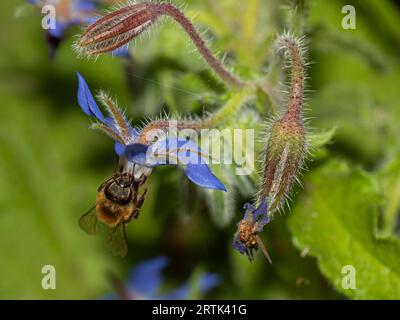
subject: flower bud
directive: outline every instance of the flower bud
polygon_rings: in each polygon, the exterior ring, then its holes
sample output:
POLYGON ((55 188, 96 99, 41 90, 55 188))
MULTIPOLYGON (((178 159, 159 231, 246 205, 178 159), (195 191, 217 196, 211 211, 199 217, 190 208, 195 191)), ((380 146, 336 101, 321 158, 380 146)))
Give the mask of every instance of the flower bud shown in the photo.
POLYGON ((286 113, 271 125, 266 145, 265 158, 261 195, 266 197, 271 212, 280 207, 283 203, 289 193, 298 173, 303 165, 307 147, 307 141, 306 134, 302 118, 302 110, 304 90, 305 66, 301 39, 297 39, 289 35, 285 34, 278 40, 278 49, 284 51, 290 63, 291 71, 291 83, 286 113))
POLYGON ((125 45, 137 37, 154 24, 159 17, 163 16, 171 18, 182 27, 195 45, 201 55, 213 71, 218 75, 227 83, 233 86, 241 87, 246 86, 244 82, 229 71, 207 46, 206 42, 189 19, 184 14, 181 10, 172 4, 166 1, 145 1, 141 2, 128 4, 100 18, 85 30, 74 46, 79 55, 91 56, 113 51, 125 45))
POLYGON ((140 3, 131 4, 118 10, 112 12, 102 17, 88 27, 84 32, 75 45, 75 47, 79 54, 88 55, 94 55, 112 51, 126 44, 139 35, 154 23, 160 14, 155 3, 149 2, 138 2, 140 3))
POLYGON ((262 194, 267 197, 271 211, 280 206, 290 190, 297 175, 304 162, 304 157, 306 146, 306 140, 304 128, 302 122, 292 117, 287 113, 284 117, 277 121, 272 126, 266 152, 262 190, 262 194))

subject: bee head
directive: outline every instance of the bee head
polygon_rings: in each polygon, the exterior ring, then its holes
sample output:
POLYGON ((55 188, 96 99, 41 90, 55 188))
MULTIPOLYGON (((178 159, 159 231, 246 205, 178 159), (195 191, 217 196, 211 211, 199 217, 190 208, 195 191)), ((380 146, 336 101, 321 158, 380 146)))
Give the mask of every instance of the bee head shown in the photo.
POLYGON ((123 205, 127 204, 131 201, 133 196, 132 181, 131 177, 128 175, 119 175, 110 181, 105 187, 104 192, 107 198, 112 201, 119 204, 123 205))

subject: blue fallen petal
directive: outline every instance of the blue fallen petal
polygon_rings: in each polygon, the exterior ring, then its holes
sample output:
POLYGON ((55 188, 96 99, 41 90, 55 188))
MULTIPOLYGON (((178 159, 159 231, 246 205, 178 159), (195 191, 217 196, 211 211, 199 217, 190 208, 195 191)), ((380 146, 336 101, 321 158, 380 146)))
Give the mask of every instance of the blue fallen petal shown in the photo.
POLYGON ((189 282, 185 282, 183 285, 176 289, 174 289, 169 292, 165 294, 160 296, 159 298, 163 300, 184 300, 189 299, 190 289, 190 287, 189 282))
POLYGON ((202 296, 206 294, 211 290, 220 284, 221 280, 219 276, 217 274, 213 273, 207 273, 200 278, 199 283, 199 291, 202 296))
POLYGON ((47 31, 49 35, 55 38, 61 39, 64 35, 66 30, 67 29, 72 25, 68 22, 62 22, 56 21, 55 28, 49 28, 47 31))
POLYGON ((129 290, 142 296, 150 298, 154 298, 162 283, 163 278, 162 273, 163 269, 167 266, 169 262, 167 257, 162 256, 154 259, 148 260, 141 263, 136 266, 132 272, 128 280, 127 285, 129 290))
POLYGON ((99 5, 99 4, 92 0, 80 0, 76 1, 73 1, 73 5, 72 9, 74 12, 89 11, 95 10, 99 5))
POLYGON ((111 52, 112 56, 114 56, 122 58, 131 59, 132 57, 129 50, 129 45, 125 45, 116 49, 111 52))

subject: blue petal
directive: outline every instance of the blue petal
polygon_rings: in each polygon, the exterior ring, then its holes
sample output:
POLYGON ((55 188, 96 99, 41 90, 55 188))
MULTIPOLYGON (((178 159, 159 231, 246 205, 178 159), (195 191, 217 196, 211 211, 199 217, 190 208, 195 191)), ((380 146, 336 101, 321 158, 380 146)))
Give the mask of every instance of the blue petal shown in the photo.
POLYGON ((270 222, 270 217, 269 215, 267 202, 265 197, 262 197, 261 203, 253 213, 253 223, 257 223, 257 231, 260 232, 262 231, 264 226, 268 223, 270 222))
POLYGON ((218 190, 227 191, 225 187, 221 181, 214 175, 206 164, 188 164, 184 170, 187 177, 194 183, 204 188, 214 189, 218 190))
MULTIPOLYGON (((220 277, 215 274, 208 273, 201 277, 197 283, 197 287, 201 296, 202 296, 215 287, 220 283, 220 277)), ((171 300, 185 300, 190 298, 190 282, 188 281, 179 287, 179 288, 171 290, 170 292, 159 297, 160 299, 171 300)))
POLYGON ((136 139, 139 135, 139 131, 135 128, 130 125, 129 127, 129 131, 130 135, 136 139))
POLYGON ((111 52, 112 55, 115 56, 123 58, 131 59, 131 55, 129 49, 129 45, 125 45, 123 46, 118 48, 111 52))
POLYGON ((153 167, 163 165, 179 165, 184 171, 187 177, 194 183, 204 188, 216 189, 226 191, 226 189, 222 182, 213 174, 208 166, 202 158, 203 152, 195 143, 186 140, 168 139, 162 139, 149 146, 137 143, 130 145, 125 148, 125 152, 128 160, 141 165, 149 167, 153 167))
POLYGON ((208 166, 203 159, 204 153, 194 142, 184 139, 180 140, 176 139, 165 139, 157 141, 154 145, 156 151, 160 154, 164 153, 168 154, 168 158, 164 157, 163 163, 168 164, 178 164, 184 171, 187 177, 194 183, 204 188, 214 189, 226 191, 226 189, 222 182, 213 174, 208 166))
POLYGON ((149 146, 139 143, 134 143, 136 144, 132 144, 125 147, 125 155, 127 156, 128 160, 137 164, 149 167, 160 165, 161 164, 155 163, 152 165, 150 160, 148 156, 149 146))
POLYGON ((262 232, 265 225, 269 223, 271 218, 269 217, 271 216, 265 215, 263 217, 256 222, 257 230, 258 233, 262 232))
POLYGON ((88 25, 95 23, 98 19, 98 17, 94 16, 86 16, 81 18, 81 23, 86 24, 90 24, 88 25))
POLYGON ((160 295, 160 299, 167 300, 184 300, 189 299, 190 291, 190 287, 189 282, 185 282, 182 286, 176 289, 171 290, 170 292, 161 296, 160 295))
POLYGON ((132 272, 129 278, 127 285, 129 289, 140 295, 150 298, 154 297, 161 284, 163 279, 162 275, 162 271, 168 264, 168 259, 163 256, 157 258, 145 261, 137 265, 132 272))
POLYGON ((69 22, 62 22, 56 21, 55 28, 53 29, 51 28, 47 30, 49 34, 53 37, 57 38, 61 38, 64 36, 66 29, 68 29, 72 24, 69 22))
POLYGON ((248 220, 249 219, 249 215, 251 212, 251 215, 254 211, 255 210, 253 206, 249 203, 245 203, 243 206, 243 210, 244 208, 245 210, 244 220, 248 220))
POLYGON ((79 83, 77 96, 78 98, 78 102, 81 108, 86 114, 90 116, 94 116, 100 121, 105 124, 110 125, 110 120, 105 118, 95 101, 91 92, 85 80, 81 74, 77 71, 78 83, 79 83))
POLYGON ((202 152, 197 145, 190 141, 184 139, 179 141, 177 138, 165 138, 157 141, 151 145, 151 149, 148 154, 149 161, 152 161, 158 163, 158 165, 166 164, 185 165, 189 163, 205 163, 201 156, 202 152))
POLYGON ((237 233, 236 235, 235 233, 234 238, 232 244, 233 248, 238 251, 242 254, 244 254, 246 251, 246 247, 243 243, 239 241, 237 233))
POLYGON ((261 216, 268 216, 268 207, 267 202, 265 197, 262 197, 261 204, 256 208, 258 209, 254 210, 253 216, 254 222, 261 216))
POLYGON ((73 4, 72 10, 76 12, 85 11, 91 11, 96 9, 99 5, 95 1, 91 0, 77 0, 79 1, 74 1, 73 4))
POLYGON ((247 211, 254 211, 254 207, 249 203, 245 203, 243 206, 243 210, 244 209, 247 211))
POLYGON ((199 281, 199 289, 200 293, 202 296, 206 294, 211 290, 220 284, 221 280, 219 276, 217 274, 213 273, 208 273, 204 275, 203 275, 199 281))
POLYGON ((120 157, 122 157, 124 155, 125 151, 125 145, 118 142, 115 142, 114 146, 114 150, 116 154, 120 157))
POLYGON ((239 251, 242 255, 243 254, 246 252, 246 246, 239 240, 239 236, 236 232, 233 237, 232 246, 235 250, 239 251))

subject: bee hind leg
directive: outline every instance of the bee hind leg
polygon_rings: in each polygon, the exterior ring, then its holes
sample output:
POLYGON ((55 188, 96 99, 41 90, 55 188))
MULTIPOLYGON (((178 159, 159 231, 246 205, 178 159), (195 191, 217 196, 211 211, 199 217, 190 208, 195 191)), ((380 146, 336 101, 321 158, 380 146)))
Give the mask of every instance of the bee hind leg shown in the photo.
POLYGON ((141 208, 144 202, 146 193, 147 193, 147 189, 144 190, 144 191, 137 200, 136 202, 136 206, 135 211, 133 215, 133 218, 137 219, 139 215, 140 211, 140 207, 141 208))

